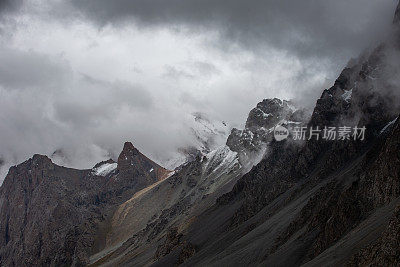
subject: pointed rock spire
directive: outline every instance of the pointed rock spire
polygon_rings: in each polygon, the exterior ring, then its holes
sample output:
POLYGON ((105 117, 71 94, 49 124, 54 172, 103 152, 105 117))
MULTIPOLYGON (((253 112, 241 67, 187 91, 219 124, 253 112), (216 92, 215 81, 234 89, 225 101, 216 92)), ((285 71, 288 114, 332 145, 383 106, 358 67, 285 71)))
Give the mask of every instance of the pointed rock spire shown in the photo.
POLYGON ((137 150, 133 145, 131 142, 125 142, 124 145, 123 151, 130 151, 137 150))
POLYGON ((123 149, 118 158, 118 167, 119 169, 123 169, 133 164, 135 160, 134 159, 141 154, 134 146, 131 142, 125 142, 123 149))
POLYGON ((143 154, 130 142, 125 142, 123 149, 118 158, 117 165, 118 163, 118 169, 121 177, 124 177, 130 179, 137 176, 137 179, 145 181, 144 183, 149 184, 153 183, 159 180, 164 178, 168 171, 147 157, 143 154))

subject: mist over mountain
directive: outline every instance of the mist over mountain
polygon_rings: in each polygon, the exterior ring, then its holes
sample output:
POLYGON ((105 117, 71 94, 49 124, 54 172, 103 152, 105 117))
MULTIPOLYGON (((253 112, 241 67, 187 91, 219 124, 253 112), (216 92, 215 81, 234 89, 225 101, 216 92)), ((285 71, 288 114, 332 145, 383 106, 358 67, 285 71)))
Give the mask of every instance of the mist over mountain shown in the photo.
POLYGON ((31 1, 2 1, 0 5, 0 77, 0 140, 0 154, 5 162, 0 174, 0 182, 4 178, 9 167, 17 164, 38 153, 50 156, 57 150, 64 153, 54 161, 67 166, 78 168, 89 168, 98 162, 118 155, 123 142, 130 139, 145 153, 161 164, 176 157, 176 151, 193 145, 191 126, 193 112, 205 113, 211 121, 224 121, 232 127, 243 128, 248 111, 264 98, 277 98, 295 101, 311 110, 320 94, 320 90, 331 86, 343 67, 365 47, 374 47, 382 35, 389 35, 395 1, 389 0, 381 1, 306 1, 302 3, 279 3, 275 1, 251 2, 234 1, 229 3, 188 1, 181 3, 174 1, 168 4, 158 1, 112 1, 50 1, 35 0, 31 1))

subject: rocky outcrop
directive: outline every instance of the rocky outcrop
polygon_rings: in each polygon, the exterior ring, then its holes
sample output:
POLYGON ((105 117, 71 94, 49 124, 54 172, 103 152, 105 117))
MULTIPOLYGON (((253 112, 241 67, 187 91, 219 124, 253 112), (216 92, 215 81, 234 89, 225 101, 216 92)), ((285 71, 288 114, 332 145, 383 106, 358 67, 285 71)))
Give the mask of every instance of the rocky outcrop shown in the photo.
POLYGON ((118 158, 117 164, 118 162, 119 180, 124 180, 128 185, 137 184, 141 186, 146 186, 161 180, 170 172, 168 171, 156 163, 149 159, 133 146, 131 142, 125 142, 123 149, 118 158))
POLYGON ((190 243, 187 243, 184 239, 182 234, 178 232, 177 228, 172 228, 167 232, 164 243, 158 246, 155 256, 155 259, 158 260, 165 256, 169 254, 174 250, 178 249, 180 250, 178 258, 175 264, 178 265, 182 264, 187 259, 194 255, 196 250, 194 246, 190 243))
POLYGON ((250 112, 247 119, 245 129, 241 130, 233 128, 227 140, 226 145, 233 151, 238 152, 240 161, 243 166, 247 166, 249 169, 261 161, 265 154, 269 149, 270 142, 274 140, 273 131, 278 124, 288 128, 307 123, 310 116, 310 113, 305 109, 297 109, 291 102, 275 98, 273 99, 265 99, 261 102, 253 109, 250 112))
POLYGON ((378 242, 367 247, 358 252, 347 262, 347 266, 400 266, 400 242, 399 244, 400 236, 400 206, 398 206, 395 211, 393 216, 389 222, 386 228, 378 242))
POLYGON ((35 155, 33 158, 15 167, 11 168, 0 190, 0 253, 1 265, 10 266, 71 265, 83 265, 87 260, 87 250, 92 243, 96 222, 100 222, 102 218, 97 206, 98 202, 97 194, 101 189, 102 182, 100 177, 92 177, 88 175, 88 171, 81 171, 64 168, 53 164, 47 156, 35 155))
POLYGON ((380 137, 382 141, 378 140, 365 156, 360 164, 353 169, 354 175, 350 181, 339 177, 320 189, 319 192, 312 197, 301 211, 299 215, 289 226, 276 240, 275 248, 272 252, 289 240, 294 234, 302 229, 307 229, 302 233, 302 237, 316 235, 312 243, 303 259, 304 262, 311 260, 339 240, 362 221, 366 219, 373 210, 382 206, 390 203, 400 196, 400 157, 398 153, 400 144, 400 123, 396 122, 385 135, 380 137))
POLYGON ((246 122, 246 128, 252 130, 256 130, 262 127, 266 129, 269 129, 273 127, 278 123, 283 120, 287 120, 290 116, 295 110, 292 104, 288 101, 275 98, 273 99, 264 99, 262 102, 258 103, 256 107, 250 111, 249 115, 246 122))

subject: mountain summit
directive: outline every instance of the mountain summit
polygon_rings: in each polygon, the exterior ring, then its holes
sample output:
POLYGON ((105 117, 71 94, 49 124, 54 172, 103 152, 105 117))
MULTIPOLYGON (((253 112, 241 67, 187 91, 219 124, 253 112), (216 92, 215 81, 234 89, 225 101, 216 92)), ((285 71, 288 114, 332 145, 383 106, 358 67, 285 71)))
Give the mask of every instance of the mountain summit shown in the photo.
POLYGON ((144 155, 129 142, 125 142, 123 149, 118 158, 117 165, 118 175, 114 178, 112 178, 112 186, 117 188, 123 186, 131 187, 133 186, 137 188, 143 188, 165 178, 169 171, 165 169, 153 161, 148 158, 144 155))

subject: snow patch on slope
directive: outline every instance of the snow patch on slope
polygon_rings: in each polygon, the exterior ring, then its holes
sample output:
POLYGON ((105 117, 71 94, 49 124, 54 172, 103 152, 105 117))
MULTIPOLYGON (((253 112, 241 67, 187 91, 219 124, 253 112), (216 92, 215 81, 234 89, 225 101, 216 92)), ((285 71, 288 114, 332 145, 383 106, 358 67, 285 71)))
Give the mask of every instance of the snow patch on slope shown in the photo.
POLYGON ((208 153, 209 151, 214 149, 219 145, 225 141, 229 132, 229 127, 225 122, 221 121, 213 121, 206 116, 208 115, 198 112, 191 114, 194 118, 194 122, 190 128, 195 139, 195 146, 203 153, 208 153))
POLYGON ((238 153, 236 152, 231 151, 227 145, 220 147, 219 148, 212 151, 205 156, 206 158, 206 163, 204 167, 205 174, 206 173, 213 173, 219 171, 221 171, 228 172, 234 168, 239 165, 238 153))
POLYGON ((210 118, 208 115, 200 112, 189 114, 185 124, 187 128, 189 139, 185 140, 185 144, 177 148, 177 150, 171 154, 169 158, 160 161, 163 166, 171 170, 175 170, 176 168, 194 160, 198 156, 204 156, 225 143, 230 132, 231 128, 226 122, 210 118))
POLYGON ((380 134, 381 134, 386 131, 389 127, 395 123, 398 118, 399 117, 396 118, 387 124, 380 132, 380 134))
POLYGON ((265 113, 264 111, 257 107, 256 109, 259 111, 263 118, 267 118, 271 116, 273 116, 273 114, 269 113, 265 113))
POLYGON ((117 167, 117 163, 107 163, 103 164, 98 167, 93 169, 93 173, 98 176, 106 176, 116 169, 117 167))

